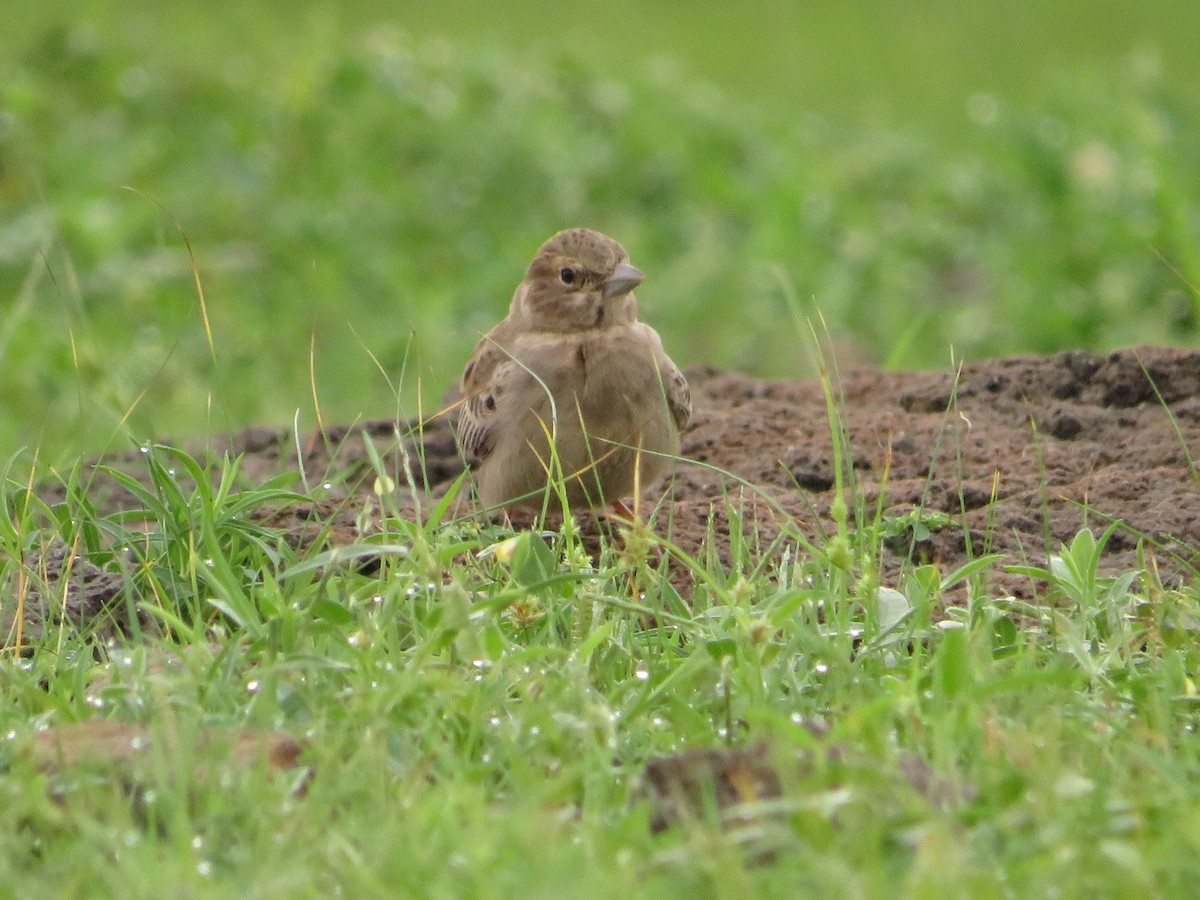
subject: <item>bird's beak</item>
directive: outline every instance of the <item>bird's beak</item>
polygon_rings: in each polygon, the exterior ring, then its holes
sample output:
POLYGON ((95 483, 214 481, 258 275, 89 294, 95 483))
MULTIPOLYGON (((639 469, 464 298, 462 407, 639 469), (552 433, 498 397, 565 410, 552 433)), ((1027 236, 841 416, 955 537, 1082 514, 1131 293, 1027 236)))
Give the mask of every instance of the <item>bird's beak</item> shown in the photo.
POLYGON ((635 267, 626 263, 617 266, 614 271, 602 284, 604 298, 609 299, 627 294, 640 284, 645 278, 645 274, 635 267))

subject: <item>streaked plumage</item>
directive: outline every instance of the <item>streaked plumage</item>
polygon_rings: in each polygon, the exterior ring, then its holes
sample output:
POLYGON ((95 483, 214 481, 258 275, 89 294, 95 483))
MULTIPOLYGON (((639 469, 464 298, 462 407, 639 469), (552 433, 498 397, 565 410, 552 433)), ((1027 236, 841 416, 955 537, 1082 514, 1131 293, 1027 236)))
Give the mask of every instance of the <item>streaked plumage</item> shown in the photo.
POLYGON ((556 234, 540 248, 515 293, 507 316, 478 343, 463 374, 457 437, 468 459, 478 463, 475 474, 479 498, 485 506, 541 505, 552 465, 548 434, 553 437, 570 507, 604 507, 632 494, 636 483, 645 488, 670 469, 671 461, 656 454, 678 454, 680 430, 687 424, 691 409, 687 381, 665 352, 657 332, 639 320, 633 290, 643 279, 619 243, 593 230, 573 229, 556 234))

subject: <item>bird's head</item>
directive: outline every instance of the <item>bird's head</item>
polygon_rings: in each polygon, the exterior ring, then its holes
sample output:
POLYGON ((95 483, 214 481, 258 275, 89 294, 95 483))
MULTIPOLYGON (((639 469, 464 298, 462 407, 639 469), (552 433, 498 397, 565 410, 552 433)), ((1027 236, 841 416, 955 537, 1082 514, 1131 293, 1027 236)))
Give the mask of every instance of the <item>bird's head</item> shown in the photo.
POLYGON ((645 279, 641 271, 629 264, 627 253, 618 242, 596 231, 579 228, 560 232, 543 244, 528 268, 524 279, 514 295, 510 315, 534 330, 569 333, 630 323, 637 320, 637 305, 632 290, 645 279))

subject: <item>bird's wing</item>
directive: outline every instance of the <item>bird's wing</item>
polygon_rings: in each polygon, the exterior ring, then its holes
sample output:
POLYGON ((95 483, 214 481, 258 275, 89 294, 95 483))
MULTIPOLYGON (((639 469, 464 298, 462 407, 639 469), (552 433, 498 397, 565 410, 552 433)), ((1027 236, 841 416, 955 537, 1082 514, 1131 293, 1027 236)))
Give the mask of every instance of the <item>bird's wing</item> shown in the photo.
POLYGON ((477 345, 464 371, 461 382, 462 404, 459 412, 457 432, 459 443, 470 463, 480 463, 490 455, 495 447, 497 430, 512 413, 506 410, 505 394, 514 387, 514 381, 524 369, 512 357, 514 346, 521 339, 521 332, 507 317, 493 328, 477 345))
POLYGON ((689 385, 681 370, 664 354, 660 366, 665 394, 669 410, 679 432, 684 429, 691 417, 692 407, 689 385))
POLYGON ((663 348, 661 339, 655 330, 642 323, 645 335, 652 348, 669 411, 678 430, 682 431, 690 419, 692 411, 692 405, 689 385, 681 370, 670 358, 663 348))
POLYGON ((458 410, 458 441, 469 462, 483 462, 491 452, 495 443, 492 432, 497 418, 496 391, 493 387, 494 376, 505 358, 503 350, 498 347, 480 343, 470 358, 462 377, 463 404, 458 410))

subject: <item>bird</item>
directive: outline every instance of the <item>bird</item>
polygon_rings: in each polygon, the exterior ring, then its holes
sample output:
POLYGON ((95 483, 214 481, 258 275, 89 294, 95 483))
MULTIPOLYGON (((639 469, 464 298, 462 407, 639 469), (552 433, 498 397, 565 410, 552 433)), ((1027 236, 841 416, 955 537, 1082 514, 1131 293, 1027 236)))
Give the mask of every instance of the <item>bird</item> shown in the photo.
POLYGON ((679 436, 692 414, 687 379, 665 351, 658 332, 640 320, 633 290, 644 281, 644 273, 630 264, 626 250, 616 240, 588 228, 574 228, 557 233, 539 248, 512 298, 507 316, 479 340, 462 374, 456 436, 464 456, 473 467, 477 499, 488 508, 539 508, 555 498, 564 498, 569 510, 614 508, 628 518, 632 514, 623 501, 667 473, 679 451, 679 436))

